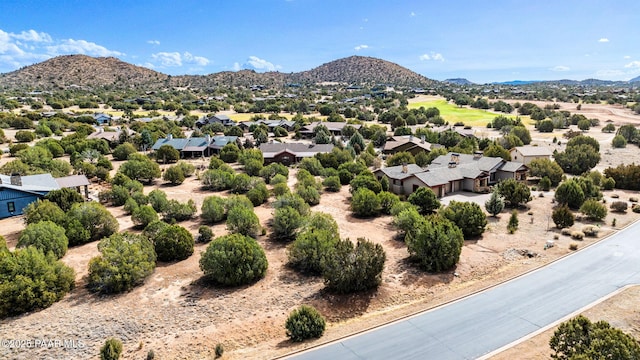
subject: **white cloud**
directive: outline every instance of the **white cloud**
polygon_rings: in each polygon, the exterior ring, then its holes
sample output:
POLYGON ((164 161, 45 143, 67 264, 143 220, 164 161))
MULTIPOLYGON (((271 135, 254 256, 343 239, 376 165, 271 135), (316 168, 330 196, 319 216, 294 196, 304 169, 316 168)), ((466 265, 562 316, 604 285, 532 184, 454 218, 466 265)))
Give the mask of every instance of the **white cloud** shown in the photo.
POLYGON ((415 12, 411 12, 410 15, 411 17, 415 17, 416 15, 416 13, 415 12))
POLYGON ((631 59, 631 56, 627 55, 622 58, 626 59, 631 59))
POLYGON ((560 65, 558 66, 556 66, 550 69, 552 71, 560 72, 569 71, 570 69, 569 67, 560 65))
POLYGON ((359 45, 353 48, 357 51, 359 51, 363 49, 367 49, 369 46, 364 44, 363 45, 359 45))
POLYGON ((440 62, 446 61, 441 53, 429 52, 431 53, 426 53, 424 54, 419 56, 419 59, 422 61, 442 61, 440 62))
POLYGON ((609 42, 609 39, 607 38, 600 38, 598 41, 598 42, 603 43, 609 42))
POLYGON ((27 31, 23 31, 19 34, 10 34, 12 38, 30 42, 44 42, 48 43, 52 42, 52 38, 49 34, 42 32, 37 32, 32 29, 27 31))
POLYGON ((152 58, 156 61, 160 62, 161 65, 167 67, 177 67, 182 66, 182 60, 180 52, 160 52, 158 53, 152 54, 152 58))
POLYGON ((184 65, 182 64, 189 64, 199 66, 207 66, 210 62, 207 58, 199 56, 195 56, 187 51, 182 54, 178 52, 160 52, 151 55, 155 62, 159 62, 161 66, 168 67, 179 67, 184 65))
POLYGON ((183 53, 184 60, 186 63, 195 64, 199 66, 204 66, 208 65, 210 61, 207 58, 199 56, 195 56, 188 52, 183 53))
POLYGON ((626 68, 640 68, 640 61, 637 61, 637 60, 629 63, 624 66, 626 68))
POLYGON ((145 67, 150 69, 154 69, 155 67, 155 65, 149 62, 146 62, 142 64, 137 64, 137 66, 145 67))
POLYGON ((242 69, 242 67, 240 63, 236 62, 235 61, 232 68, 234 71, 238 71, 242 69))
POLYGON ((275 71, 282 67, 274 64, 264 59, 261 59, 255 56, 249 56, 246 62, 242 67, 246 69, 260 70, 265 71, 275 71))
POLYGON ((596 76, 599 77, 606 78, 617 77, 625 75, 624 71, 608 69, 604 69, 606 70, 600 70, 596 72, 596 76))
POLYGON ((158 40, 148 40, 147 43, 153 45, 160 45, 160 41, 158 40))
POLYGON ((110 50, 105 47, 89 41, 83 40, 66 39, 59 44, 46 47, 48 53, 54 56, 64 54, 82 54, 105 57, 110 56, 121 56, 125 54, 114 50, 110 50))

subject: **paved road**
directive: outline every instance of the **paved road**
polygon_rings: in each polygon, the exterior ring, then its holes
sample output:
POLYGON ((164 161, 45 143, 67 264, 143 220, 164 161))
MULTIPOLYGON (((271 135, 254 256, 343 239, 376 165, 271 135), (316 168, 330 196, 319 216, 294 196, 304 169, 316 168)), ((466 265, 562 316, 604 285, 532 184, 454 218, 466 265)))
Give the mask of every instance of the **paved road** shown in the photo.
POLYGON ((329 359, 333 360, 364 359, 476 359, 517 340, 566 316, 627 285, 640 283, 640 222, 612 237, 534 272, 481 293, 375 330, 297 355, 294 359, 329 359))

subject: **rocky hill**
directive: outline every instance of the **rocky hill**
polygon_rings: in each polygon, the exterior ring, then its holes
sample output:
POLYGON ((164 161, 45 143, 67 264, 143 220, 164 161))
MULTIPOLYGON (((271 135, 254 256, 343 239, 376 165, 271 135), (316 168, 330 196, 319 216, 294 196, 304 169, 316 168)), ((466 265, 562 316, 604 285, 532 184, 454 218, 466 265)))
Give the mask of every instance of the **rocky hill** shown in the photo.
POLYGON ((47 90, 68 88, 73 85, 85 88, 142 88, 153 89, 177 86, 187 86, 201 88, 221 86, 249 86, 258 84, 268 86, 276 86, 291 83, 307 83, 337 82, 352 85, 390 84, 397 86, 424 87, 432 85, 434 81, 398 65, 384 60, 368 57, 354 56, 333 61, 322 65, 314 69, 297 73, 288 73, 272 72, 260 73, 250 70, 243 70, 235 72, 226 71, 207 75, 193 75, 171 76, 142 67, 130 64, 113 57, 95 58, 83 55, 68 55, 56 57, 9 73, 0 74, 0 88, 11 89, 15 88, 47 90))
POLYGON ((146 68, 130 64, 113 57, 106 57, 96 58, 84 55, 67 55, 57 57, 8 73, 0 74, 0 86, 7 88, 26 88, 46 90, 53 89, 63 89, 72 86, 78 86, 86 88, 103 87, 126 88, 162 84, 168 80, 169 76, 146 68))

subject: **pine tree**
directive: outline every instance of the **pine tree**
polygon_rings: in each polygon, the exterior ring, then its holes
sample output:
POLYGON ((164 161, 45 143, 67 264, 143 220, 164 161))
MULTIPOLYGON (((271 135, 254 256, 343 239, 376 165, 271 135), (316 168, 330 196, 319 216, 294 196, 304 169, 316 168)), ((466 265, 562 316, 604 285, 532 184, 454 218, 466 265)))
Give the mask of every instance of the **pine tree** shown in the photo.
POLYGON ((517 230, 519 223, 517 216, 517 210, 513 210, 511 214, 507 228, 510 234, 513 234, 517 230))
POLYGON ((493 191, 491 195, 490 199, 485 202, 485 209, 494 217, 496 217, 504 208, 504 202, 502 198, 498 193, 497 191, 493 191))

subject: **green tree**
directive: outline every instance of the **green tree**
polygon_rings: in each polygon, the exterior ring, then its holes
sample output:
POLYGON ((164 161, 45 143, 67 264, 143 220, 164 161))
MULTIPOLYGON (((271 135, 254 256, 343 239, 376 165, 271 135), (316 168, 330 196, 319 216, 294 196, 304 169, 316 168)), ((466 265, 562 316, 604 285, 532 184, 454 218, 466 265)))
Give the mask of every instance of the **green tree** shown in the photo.
POLYGON ((258 206, 266 202, 269 197, 270 193, 262 179, 258 178, 253 178, 252 181, 253 186, 246 194, 247 198, 251 201, 254 206, 258 206))
POLYGON ((134 180, 143 181, 148 183, 161 176, 161 171, 158 164, 142 154, 131 154, 126 162, 121 165, 119 172, 134 180))
POLYGON ((392 212, 397 211, 394 217, 393 223, 401 232, 402 237, 406 242, 407 235, 410 233, 414 234, 420 227, 425 220, 424 216, 420 214, 415 206, 411 205, 411 206, 398 210, 397 207, 392 208, 392 212))
POLYGON ((254 239, 240 234, 231 234, 217 238, 209 244, 206 250, 202 255, 200 261, 200 268, 204 273, 205 277, 208 281, 226 286, 235 286, 247 284, 254 282, 264 277, 268 266, 268 262, 264 251, 254 239))
POLYGON ((373 191, 366 188, 359 188, 353 193, 351 205, 351 209, 357 217, 368 217, 377 215, 380 209, 380 200, 373 191))
POLYGON ((92 259, 89 263, 89 274, 88 287, 91 291, 103 294, 112 294, 128 291, 141 284, 154 271, 156 264, 156 254, 152 243, 146 236, 123 232, 111 236, 100 241, 98 248, 101 255, 92 259))
POLYGON ((504 199, 510 207, 517 207, 530 201, 531 199, 530 189, 527 185, 512 178, 510 178, 500 182, 497 186, 497 191, 504 199))
POLYGON ((379 193, 378 192, 377 196, 380 203, 380 209, 382 213, 387 215, 391 214, 391 209, 401 201, 397 195, 387 191, 383 191, 379 193))
POLYGON ((155 157, 158 162, 165 164, 169 162, 177 162, 180 158, 180 152, 172 146, 168 145, 163 145, 155 151, 155 157))
POLYGON ((579 144, 581 145, 568 146, 564 152, 556 153, 554 157, 556 161, 564 171, 570 174, 579 175, 588 171, 597 165, 601 158, 599 152, 592 146, 588 144, 579 144))
POLYGON ((606 206, 602 204, 598 201, 594 199, 587 199, 580 207, 579 211, 585 215, 589 220, 596 221, 601 221, 605 218, 607 214, 607 210, 606 206))
POLYGON ((611 133, 615 131, 616 130, 615 126, 611 123, 609 123, 602 128, 602 132, 611 133))
POLYGON ((148 205, 141 205, 134 210, 131 217, 132 221, 136 226, 140 228, 144 228, 151 223, 155 221, 159 220, 159 216, 152 206, 148 205))
POLYGON ((414 157, 411 153, 407 152, 399 152, 387 157, 387 166, 396 166, 404 164, 413 164, 416 162, 414 157))
POLYGON ((23 247, 34 246, 45 253, 52 252, 55 256, 57 260, 66 254, 68 246, 68 240, 64 228, 51 221, 46 220, 27 225, 20 235, 17 247, 23 247))
POLYGON ((530 175, 542 178, 547 176, 551 182, 552 186, 558 185, 562 180, 564 173, 562 169, 558 163, 546 158, 532 160, 529 165, 530 169, 530 175))
POLYGON ((547 119, 545 120, 540 121, 537 127, 538 131, 541 132, 548 133, 553 132, 554 128, 554 124, 552 120, 547 119))
POLYGON ((137 152, 137 150, 134 145, 128 142, 119 145, 113 150, 112 155, 114 160, 122 161, 127 160, 127 159, 129 155, 137 152))
POLYGON ((68 223, 66 227, 66 233, 70 245, 80 245, 90 241, 98 240, 109 236, 118 231, 119 223, 111 213, 101 204, 94 202, 88 202, 84 203, 75 203, 67 213, 68 223))
POLYGON ((27 205, 23 211, 25 222, 27 225, 36 223, 42 221, 50 221, 63 226, 66 222, 66 215, 57 204, 45 199, 43 200, 38 200, 27 205))
POLYGON ((175 221, 178 222, 188 220, 194 217, 195 213, 197 212, 197 208, 194 201, 191 199, 184 203, 172 199, 168 201, 168 205, 166 209, 163 214, 163 220, 167 222, 171 222, 175 221))
POLYGON ((511 161, 511 156, 510 152, 499 144, 490 144, 484 151, 484 156, 491 157, 500 157, 507 161, 511 161))
POLYGON ((434 192, 430 188, 426 187, 420 187, 407 198, 408 202, 416 206, 420 214, 425 215, 430 214, 437 210, 441 205, 434 192))
POLYGON ((487 224, 486 215, 479 205, 473 202, 465 202, 451 201, 448 206, 447 206, 438 213, 448 219, 458 226, 462 231, 465 239, 476 237, 481 235, 485 230, 487 224))
MULTIPOLYGON (((12 252, 7 251, 6 247, 0 254, 0 317, 12 316, 39 309, 43 309, 62 299, 75 286, 75 274, 72 268, 68 267, 58 260, 53 253, 45 254, 40 250, 32 246, 12 252)), ((4 239, 0 237, 0 242, 4 244, 4 239)))
POLYGON ((521 140, 524 145, 527 145, 531 143, 531 136, 529 131, 526 127, 522 126, 514 126, 511 130, 509 134, 517 137, 521 140))
POLYGON ((153 208, 156 212, 161 213, 165 212, 168 209, 169 203, 166 193, 158 189, 154 189, 149 193, 148 197, 149 203, 153 208))
POLYGON ((220 159, 224 161, 226 163, 232 163, 237 161, 239 157, 240 153, 240 149, 238 147, 235 143, 228 143, 221 149, 220 154, 220 159))
POLYGON ((549 191, 551 187, 552 183, 550 179, 546 176, 545 176, 540 179, 539 184, 540 190, 545 191, 549 191))
POLYGON ((517 218, 518 212, 514 209, 511 214, 507 227, 508 232, 511 234, 515 233, 519 225, 518 216, 517 218))
POLYGON ((464 241, 464 237, 461 230, 453 223, 447 219, 437 215, 432 215, 427 217, 424 221, 419 222, 416 229, 407 233, 405 240, 409 254, 413 260, 417 262, 421 269, 431 272, 439 272, 448 270, 454 267, 458 261, 464 241))
POLYGON ((123 350, 123 346, 121 341, 115 338, 111 338, 106 340, 104 345, 100 348, 100 356, 101 360, 118 360, 120 357, 123 350))
POLYGON ((174 165, 167 168, 162 177, 165 181, 169 182, 173 185, 178 185, 183 183, 185 179, 185 176, 183 171, 181 167, 176 165, 174 165))
POLYGON ((567 228, 573 226, 575 219, 573 214, 570 209, 566 206, 560 206, 555 209, 552 213, 552 218, 557 228, 560 229, 567 228))
POLYGON ((386 255, 383 248, 380 244, 375 244, 363 238, 359 238, 355 246, 349 239, 341 240, 337 243, 334 250, 328 254, 322 266, 322 272, 325 283, 328 289, 340 293, 349 293, 362 291, 375 288, 381 283, 381 275, 386 259, 386 255))
POLYGON ((187 229, 178 225, 168 225, 170 226, 163 227, 153 239, 158 260, 166 262, 175 261, 180 261, 186 259, 194 253, 194 239, 187 229))
POLYGON ((324 260, 335 248, 339 240, 337 231, 333 231, 328 229, 318 229, 312 228, 302 231, 296 238, 296 240, 289 245, 287 250, 288 256, 288 265, 293 268, 303 273, 318 275, 322 273, 322 265, 324 260))
POLYGON ((583 190, 576 180, 572 179, 569 179, 558 186, 555 192, 555 198, 558 203, 562 205, 566 205, 572 209, 579 209, 585 200, 585 195, 583 190))
POLYGON ((213 224, 221 221, 225 219, 226 214, 225 205, 225 199, 215 195, 213 196, 209 196, 204 199, 201 209, 201 216, 206 223, 213 224))
POLYGON ((242 206, 236 206, 228 209, 227 220, 227 228, 232 233, 238 233, 247 236, 256 237, 260 232, 261 228, 258 217, 253 210, 242 206))
POLYGON ((367 171, 368 172, 363 172, 353 178, 350 182, 350 192, 354 193, 360 188, 366 188, 372 191, 377 194, 382 191, 382 187, 380 183, 371 172, 367 171))
POLYGON ((626 139, 623 136, 619 135, 615 135, 612 141, 612 146, 615 148, 625 148, 627 144, 627 143, 626 139))
POLYGON ((504 202, 501 196, 498 191, 494 190, 494 192, 493 190, 491 196, 485 203, 485 208, 489 214, 490 213, 493 217, 496 217, 504 208, 504 202))
POLYGON ((54 190, 50 191, 44 198, 58 205, 62 211, 66 212, 71 208, 73 204, 78 203, 83 203, 84 199, 80 193, 72 189, 68 188, 62 188, 64 189, 54 190))
POLYGON ((323 181, 323 185, 327 191, 336 192, 340 191, 342 185, 340 182, 340 178, 337 176, 329 176, 323 181))
POLYGON ((297 210, 288 206, 276 208, 273 220, 273 225, 274 237, 277 239, 289 240, 295 237, 298 230, 301 226, 303 221, 303 218, 297 210))
POLYGON ((321 337, 324 332, 326 326, 324 317, 312 306, 303 305, 291 312, 285 323, 286 333, 291 340, 295 342, 301 342, 307 339, 321 337))

